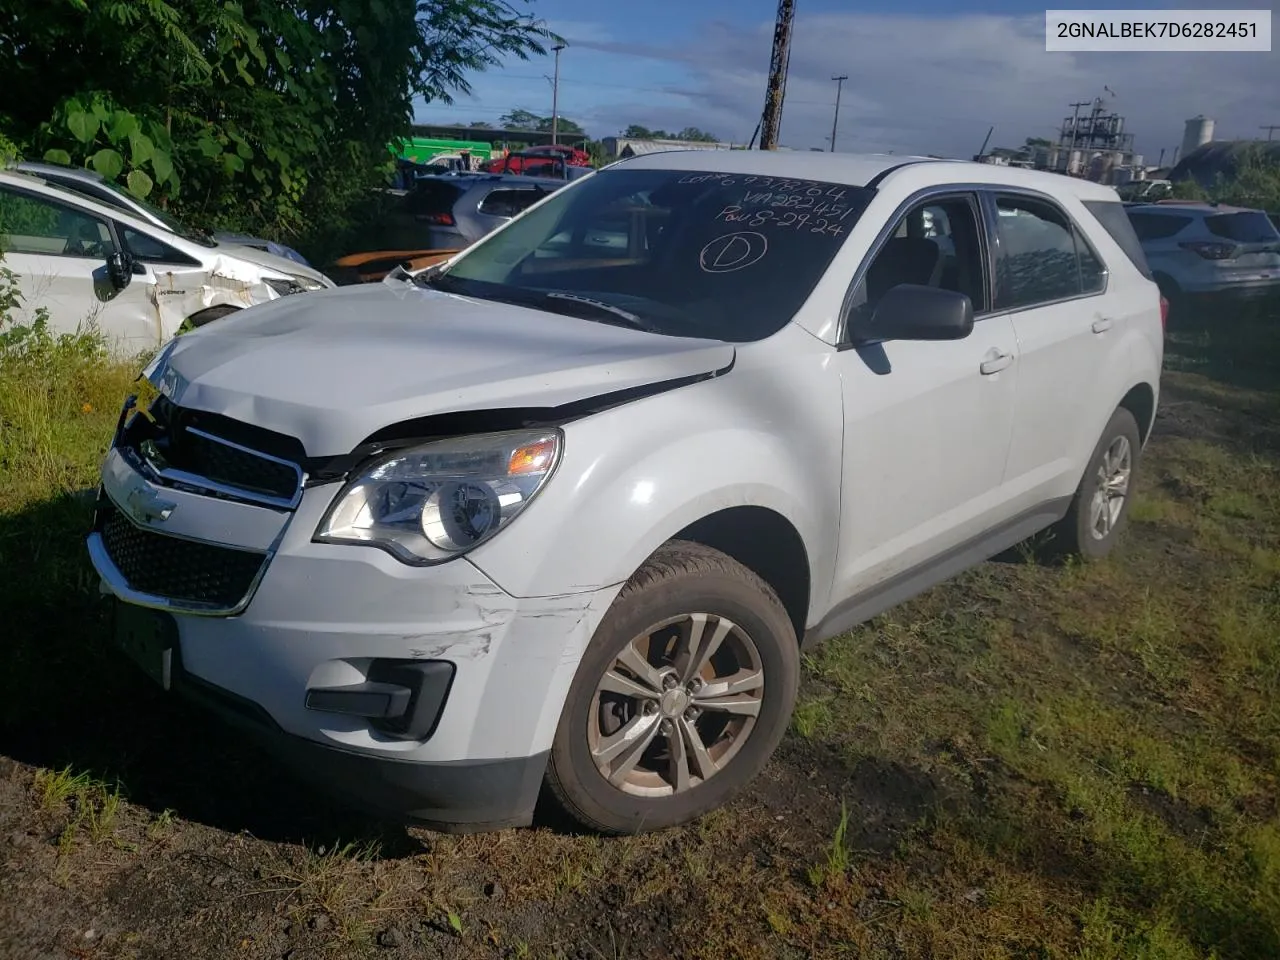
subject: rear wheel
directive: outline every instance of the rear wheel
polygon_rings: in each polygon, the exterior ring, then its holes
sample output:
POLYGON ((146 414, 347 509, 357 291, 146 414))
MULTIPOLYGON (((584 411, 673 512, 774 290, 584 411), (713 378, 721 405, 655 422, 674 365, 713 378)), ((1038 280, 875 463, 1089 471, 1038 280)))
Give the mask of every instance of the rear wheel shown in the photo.
POLYGON ((591 830, 620 834, 659 829, 690 821, 728 801, 758 774, 783 736, 794 704, 799 674, 799 648, 792 622, 773 590, 756 575, 726 555, 699 544, 676 541, 661 548, 624 587, 587 650, 567 698, 551 753, 547 776, 549 790, 569 815, 591 830))
POLYGON ((1059 552, 1088 561, 1100 559, 1109 554, 1127 523, 1141 449, 1140 433, 1136 420, 1128 409, 1119 408, 1113 415, 1096 446, 1067 514, 1057 526, 1054 541, 1060 548, 1059 552))

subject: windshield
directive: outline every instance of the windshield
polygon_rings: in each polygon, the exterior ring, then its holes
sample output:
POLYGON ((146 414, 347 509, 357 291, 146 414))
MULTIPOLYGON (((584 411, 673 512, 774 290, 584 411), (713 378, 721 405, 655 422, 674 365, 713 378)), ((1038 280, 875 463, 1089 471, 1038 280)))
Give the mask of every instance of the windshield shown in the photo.
POLYGON ((869 189, 820 181, 673 170, 623 169, 605 170, 572 189, 566 189, 475 246, 447 270, 422 279, 426 285, 477 298, 498 300, 671 335, 745 342, 762 339, 785 327, 810 294, 874 193, 869 189))

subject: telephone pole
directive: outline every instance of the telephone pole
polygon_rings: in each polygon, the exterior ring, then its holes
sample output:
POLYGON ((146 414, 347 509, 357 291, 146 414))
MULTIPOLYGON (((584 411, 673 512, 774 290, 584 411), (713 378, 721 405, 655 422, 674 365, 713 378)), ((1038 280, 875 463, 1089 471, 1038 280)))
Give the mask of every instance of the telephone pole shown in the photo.
POLYGON ((761 123, 760 150, 773 150, 777 148, 786 80, 788 71, 791 33, 794 16, 795 0, 780 0, 778 8, 765 103, 761 123))
POLYGON ((835 151, 836 138, 842 86, 844 81, 848 79, 848 75, 841 75, 832 78, 837 84, 837 91, 831 139, 831 152, 835 151))
POLYGON ((1280 129, 1280 125, 1262 125, 1259 129, 1267 130, 1267 141, 1272 141, 1273 130, 1280 129))
POLYGON ((553 145, 558 143, 558 90, 560 54, 567 44, 559 43, 553 47, 555 55, 555 64, 553 86, 553 105, 551 138, 553 145))

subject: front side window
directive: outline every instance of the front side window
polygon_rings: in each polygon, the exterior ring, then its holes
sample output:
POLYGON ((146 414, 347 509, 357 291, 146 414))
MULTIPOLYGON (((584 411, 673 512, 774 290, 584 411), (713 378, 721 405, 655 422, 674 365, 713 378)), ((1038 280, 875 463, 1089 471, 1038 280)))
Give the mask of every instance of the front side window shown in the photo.
POLYGON ((870 263, 853 297, 852 326, 869 323, 879 302, 890 289, 901 284, 929 286, 961 293, 969 297, 977 314, 988 309, 978 203, 976 196, 969 194, 927 200, 906 212, 870 263))
POLYGON ((446 271, 422 282, 464 295, 507 302, 673 335, 747 342, 768 337, 789 323, 821 278, 875 191, 822 181, 676 170, 626 169, 607 170, 561 193, 478 243, 446 271))
POLYGON ((1052 204, 1032 198, 1001 196, 997 198, 996 309, 1025 308, 1100 291, 1105 283, 1105 270, 1076 227, 1062 211, 1052 204))
POLYGON ((197 261, 151 235, 117 223, 123 245, 136 259, 146 262, 171 264, 198 265, 197 261))
POLYGON ((103 259, 114 249, 107 222, 79 210, 35 195, 0 189, 0 252, 103 259))

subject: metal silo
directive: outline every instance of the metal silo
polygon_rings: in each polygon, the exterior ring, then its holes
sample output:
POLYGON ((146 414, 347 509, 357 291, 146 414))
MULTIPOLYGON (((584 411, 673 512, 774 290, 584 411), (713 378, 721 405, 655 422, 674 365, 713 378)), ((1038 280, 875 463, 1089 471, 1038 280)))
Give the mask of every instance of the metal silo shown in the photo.
POLYGON ((1196 149, 1212 140, 1214 131, 1214 120, 1201 115, 1186 121, 1185 130, 1180 152, 1180 156, 1184 158, 1196 149))

